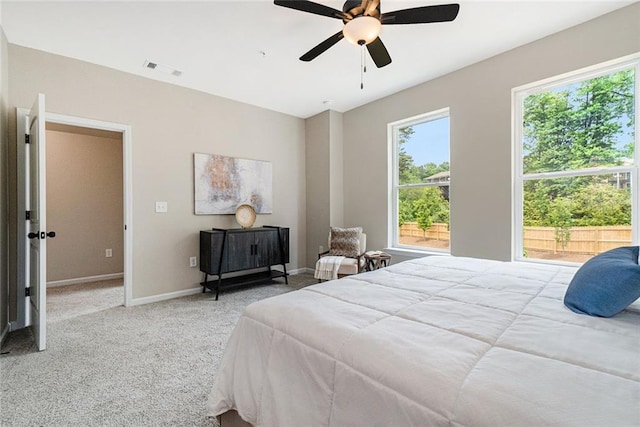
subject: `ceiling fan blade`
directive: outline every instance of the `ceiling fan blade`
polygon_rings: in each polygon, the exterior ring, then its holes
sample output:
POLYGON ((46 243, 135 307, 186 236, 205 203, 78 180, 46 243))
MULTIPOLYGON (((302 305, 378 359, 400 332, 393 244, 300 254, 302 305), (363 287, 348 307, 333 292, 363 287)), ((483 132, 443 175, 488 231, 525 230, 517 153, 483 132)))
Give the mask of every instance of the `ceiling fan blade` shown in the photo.
POLYGON ((338 19, 351 20, 352 16, 342 11, 310 1, 298 0, 275 0, 274 3, 276 5, 293 9, 314 14, 338 19))
POLYGON ((311 61, 334 45, 342 39, 344 38, 342 30, 328 38, 322 42, 300 57, 299 59, 306 62, 311 61))
POLYGON ((369 52, 374 62, 378 68, 384 67, 392 62, 391 58, 385 46, 379 37, 374 40, 374 41, 366 45, 369 52))
POLYGON ((411 24, 453 21, 457 16, 460 8, 460 4, 447 4, 443 5, 439 5, 419 7, 394 11, 382 14, 380 19, 382 23, 386 25, 399 24, 411 24))

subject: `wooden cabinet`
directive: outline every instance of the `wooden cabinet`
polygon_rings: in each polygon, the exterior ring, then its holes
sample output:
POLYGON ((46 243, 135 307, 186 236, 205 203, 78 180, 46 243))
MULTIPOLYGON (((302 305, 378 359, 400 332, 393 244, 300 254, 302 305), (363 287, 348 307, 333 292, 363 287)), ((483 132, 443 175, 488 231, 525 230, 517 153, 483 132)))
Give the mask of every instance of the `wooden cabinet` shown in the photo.
POLYGON ((276 277, 284 277, 287 284, 286 264, 289 260, 289 228, 266 226, 253 229, 213 229, 200 232, 200 270, 204 273, 203 292, 208 288, 216 291, 216 301, 221 287, 228 287, 243 284, 267 282, 276 277), (259 269, 264 270, 245 274, 222 278, 224 274, 259 269), (282 266, 282 270, 275 270, 270 267, 276 265, 282 266), (209 275, 216 276, 215 280, 209 281, 209 275))

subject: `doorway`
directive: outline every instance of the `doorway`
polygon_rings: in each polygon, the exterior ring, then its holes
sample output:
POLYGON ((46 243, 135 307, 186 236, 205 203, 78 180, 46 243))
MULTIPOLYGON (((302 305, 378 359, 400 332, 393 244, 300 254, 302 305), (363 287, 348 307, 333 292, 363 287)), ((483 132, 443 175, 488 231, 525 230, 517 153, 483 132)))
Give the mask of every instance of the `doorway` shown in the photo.
MULTIPOLYGON (((120 274, 123 284, 123 296, 120 301, 126 306, 131 306, 132 294, 132 185, 131 179, 132 173, 131 153, 132 149, 131 127, 126 125, 52 113, 41 114, 50 129, 62 129, 65 125, 87 133, 98 133, 102 131, 120 136, 121 158, 121 217, 119 234, 121 235, 121 257, 122 261, 120 274)), ((18 215, 22 217, 27 206, 26 196, 29 185, 28 174, 24 168, 29 169, 27 143, 24 150, 18 149, 18 215)), ((29 284, 29 253, 26 240, 18 239, 18 296, 29 284)), ((23 328, 44 321, 46 326, 46 317, 39 321, 31 318, 28 291, 24 299, 19 298, 17 322, 12 322, 11 330, 23 328)), ((18 143, 27 142, 25 134, 29 132, 30 110, 24 109, 17 109, 17 115, 18 143)), ((18 221, 18 235, 26 236, 29 225, 28 221, 18 221)), ((118 253, 114 247, 105 247, 102 252, 107 259, 107 249, 111 249, 110 253, 112 258, 118 253)), ((91 230, 85 233, 84 239, 91 239, 91 230)), ((103 278, 109 278, 104 274, 97 274, 103 278)), ((46 285, 43 297, 46 301, 46 285)), ((46 152, 46 137, 43 148, 46 152)), ((40 185, 46 190, 47 185, 40 185)), ((43 342, 41 349, 46 348, 43 342)))
POLYGON ((49 323, 124 305, 124 270, 123 159, 122 133, 118 132, 46 122, 46 206, 47 228, 56 232, 56 238, 48 239, 46 276, 47 286, 47 318, 49 323))

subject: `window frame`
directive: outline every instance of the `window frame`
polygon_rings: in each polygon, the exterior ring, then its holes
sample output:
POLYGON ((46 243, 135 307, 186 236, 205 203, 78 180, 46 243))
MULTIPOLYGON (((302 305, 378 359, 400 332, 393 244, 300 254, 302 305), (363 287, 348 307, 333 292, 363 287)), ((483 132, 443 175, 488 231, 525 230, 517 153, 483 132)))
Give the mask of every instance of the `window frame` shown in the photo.
POLYGON ((640 240, 640 130, 638 126, 640 122, 640 54, 633 54, 614 60, 581 69, 518 87, 512 89, 512 142, 513 160, 512 245, 512 260, 516 261, 575 266, 581 263, 528 258, 524 257, 523 218, 524 194, 523 190, 525 181, 552 178, 565 178, 580 176, 589 176, 619 173, 629 173, 631 178, 631 200, 632 245, 638 245, 640 240), (523 155, 524 129, 523 125, 524 101, 530 95, 552 90, 559 87, 588 80, 632 68, 634 69, 634 114, 635 132, 633 166, 611 166, 549 172, 544 172, 524 174, 523 155))
MULTIPOLYGON (((388 154, 389 164, 388 168, 389 174, 388 181, 389 185, 388 198, 388 247, 408 254, 415 253, 418 255, 428 253, 447 254, 451 254, 451 240, 449 243, 449 249, 444 249, 414 246, 400 244, 400 240, 398 223, 399 207, 398 198, 400 189, 407 188, 440 187, 444 185, 437 182, 410 184, 399 184, 399 163, 398 158, 399 152, 398 147, 399 129, 441 119, 445 117, 451 119, 449 107, 440 109, 421 114, 404 119, 389 123, 387 124, 388 142, 388 154)), ((448 182, 450 198, 451 198, 451 174, 448 182)), ((450 154, 451 140, 449 135, 449 163, 451 164, 450 154)))

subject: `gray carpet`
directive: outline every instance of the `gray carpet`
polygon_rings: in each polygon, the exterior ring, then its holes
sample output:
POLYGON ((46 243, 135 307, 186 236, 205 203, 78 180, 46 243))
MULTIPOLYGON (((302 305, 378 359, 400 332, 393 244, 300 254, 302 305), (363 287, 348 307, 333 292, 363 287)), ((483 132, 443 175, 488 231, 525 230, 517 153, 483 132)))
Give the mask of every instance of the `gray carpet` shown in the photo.
POLYGON ((13 331, 4 345, 0 359, 1 390, 0 403, 0 426, 212 426, 214 421, 205 419, 204 412, 207 398, 213 383, 218 365, 231 331, 245 306, 256 301, 316 283, 311 275, 304 274, 289 277, 290 285, 278 284, 240 289, 222 293, 219 301, 215 302, 210 292, 131 308, 117 307, 48 322, 48 350, 35 353, 28 330, 13 331))
POLYGON ((47 322, 50 323, 100 311, 111 308, 122 306, 124 302, 124 284, 123 279, 110 280, 56 287, 51 287, 47 289, 47 322))

